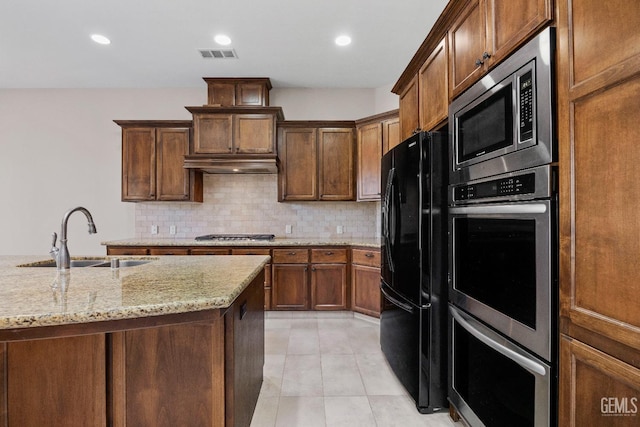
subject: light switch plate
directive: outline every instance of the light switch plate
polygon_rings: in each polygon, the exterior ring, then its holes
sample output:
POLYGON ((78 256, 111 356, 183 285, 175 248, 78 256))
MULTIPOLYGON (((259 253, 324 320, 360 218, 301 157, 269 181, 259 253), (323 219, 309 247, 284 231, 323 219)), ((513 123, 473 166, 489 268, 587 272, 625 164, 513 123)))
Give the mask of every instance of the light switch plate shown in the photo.
POLYGON ((175 225, 171 225, 169 228, 169 232, 171 235, 175 235, 176 233, 176 227, 175 225))
POLYGON ((342 225, 338 225, 336 230, 337 234, 343 234, 344 230, 344 227, 342 225))
POLYGON ((158 234, 158 226, 156 225, 152 225, 151 228, 151 234, 158 234))
POLYGON ((285 233, 287 234, 291 234, 292 232, 292 225, 288 224, 285 227, 285 233))

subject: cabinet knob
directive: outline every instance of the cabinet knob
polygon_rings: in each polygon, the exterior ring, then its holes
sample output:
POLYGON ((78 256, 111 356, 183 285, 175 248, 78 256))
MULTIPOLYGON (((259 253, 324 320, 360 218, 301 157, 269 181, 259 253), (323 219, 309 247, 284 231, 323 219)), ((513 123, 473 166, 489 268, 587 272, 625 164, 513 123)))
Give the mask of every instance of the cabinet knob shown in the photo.
POLYGON ((373 258, 375 256, 371 253, 367 253, 366 252, 365 257, 369 258, 373 258))
POLYGON ((477 66, 481 66, 484 62, 480 59, 476 59, 475 64, 477 66))
POLYGON ((485 60, 490 58, 491 57, 491 53, 490 55, 489 53, 485 51, 483 54, 482 59, 485 60))
POLYGON ((329 251, 324 253, 327 255, 331 255, 335 254, 331 251, 329 251))
POLYGON ((289 252, 288 255, 292 256, 296 255, 296 252, 289 252))

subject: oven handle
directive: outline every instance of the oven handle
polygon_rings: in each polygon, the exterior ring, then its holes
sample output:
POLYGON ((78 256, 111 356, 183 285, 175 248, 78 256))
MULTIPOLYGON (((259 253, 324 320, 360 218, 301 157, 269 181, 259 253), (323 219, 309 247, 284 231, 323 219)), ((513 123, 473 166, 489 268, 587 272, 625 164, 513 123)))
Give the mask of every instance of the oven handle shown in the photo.
POLYGON ((542 203, 529 203, 525 204, 509 204, 475 206, 449 207, 449 213, 454 214, 542 214, 547 212, 547 206, 542 203))
POLYGON ((545 368, 540 364, 519 354, 495 341, 491 339, 479 331, 460 315, 455 308, 450 307, 450 311, 455 320, 468 332, 476 338, 494 350, 502 354, 506 357, 512 360, 531 373, 545 376, 546 372, 545 368))

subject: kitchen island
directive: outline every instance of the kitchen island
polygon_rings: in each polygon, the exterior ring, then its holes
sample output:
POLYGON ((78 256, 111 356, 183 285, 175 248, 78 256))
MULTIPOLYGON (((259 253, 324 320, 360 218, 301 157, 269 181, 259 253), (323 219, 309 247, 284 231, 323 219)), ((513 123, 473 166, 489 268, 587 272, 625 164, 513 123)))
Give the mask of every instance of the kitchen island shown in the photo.
POLYGON ((146 264, 120 268, 100 267, 74 267, 68 274, 58 273, 54 267, 31 266, 46 258, 0 256, 0 426, 78 425, 89 426, 181 425, 198 426, 249 426, 261 384, 264 353, 263 275, 268 256, 145 257, 146 264))

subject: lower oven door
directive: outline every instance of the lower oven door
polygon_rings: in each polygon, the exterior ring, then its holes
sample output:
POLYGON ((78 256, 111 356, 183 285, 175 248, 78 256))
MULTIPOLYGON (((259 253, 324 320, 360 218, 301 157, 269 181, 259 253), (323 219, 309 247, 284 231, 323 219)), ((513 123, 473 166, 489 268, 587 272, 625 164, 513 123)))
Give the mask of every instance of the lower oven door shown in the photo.
POLYGON ((551 367, 465 313, 449 305, 451 357, 449 392, 450 401, 464 419, 472 426, 506 427, 545 426, 555 425, 553 376, 551 367))
POLYGON ((449 259, 450 301, 549 362, 553 359, 556 297, 555 250, 555 204, 550 199, 538 201, 486 204, 449 208, 449 259))

